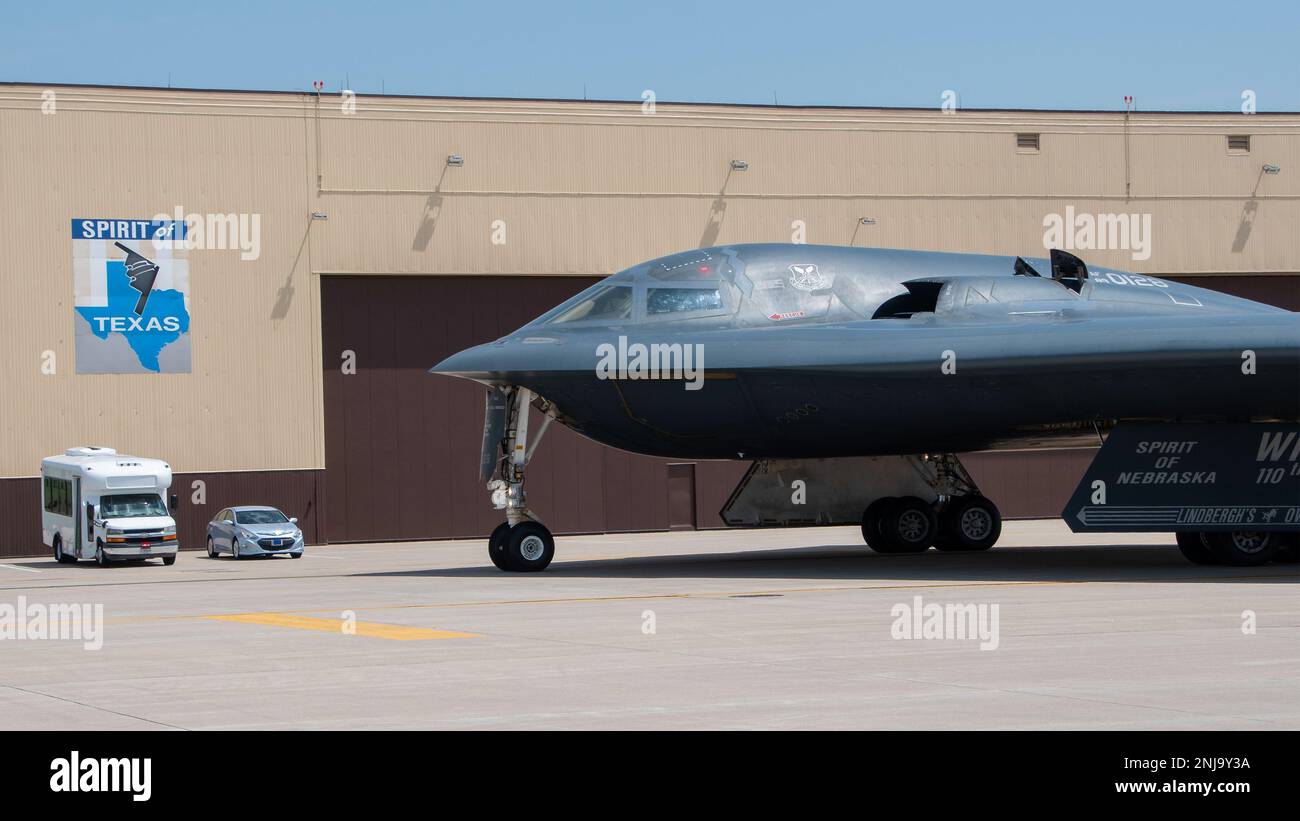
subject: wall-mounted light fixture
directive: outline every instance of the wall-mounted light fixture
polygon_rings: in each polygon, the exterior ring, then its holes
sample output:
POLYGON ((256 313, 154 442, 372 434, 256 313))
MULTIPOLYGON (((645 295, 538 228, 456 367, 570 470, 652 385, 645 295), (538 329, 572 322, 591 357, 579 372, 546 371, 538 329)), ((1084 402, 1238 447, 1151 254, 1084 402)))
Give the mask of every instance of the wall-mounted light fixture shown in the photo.
POLYGON ((458 167, 464 166, 464 160, 462 156, 458 154, 449 154, 445 163, 449 166, 458 167))
POLYGON ((1273 164, 1265 164, 1263 167, 1263 173, 1270 175, 1276 175, 1280 173, 1280 166, 1273 164))
POLYGON ((872 225, 876 224, 876 219, 869 217, 862 217, 859 222, 863 225, 872 225))
POLYGON ((747 161, 739 159, 733 159, 730 164, 731 169, 737 171, 745 171, 749 168, 747 161))
POLYGON ((317 221, 321 221, 328 220, 328 215, 324 213, 320 212, 312 212, 311 219, 317 221))

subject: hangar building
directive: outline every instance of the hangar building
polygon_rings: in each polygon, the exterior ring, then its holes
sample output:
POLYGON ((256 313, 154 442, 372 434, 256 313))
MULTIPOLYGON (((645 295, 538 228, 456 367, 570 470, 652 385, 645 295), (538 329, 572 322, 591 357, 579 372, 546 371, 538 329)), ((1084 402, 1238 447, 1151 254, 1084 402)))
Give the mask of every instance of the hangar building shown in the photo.
MULTIPOLYGON (((225 505, 272 503, 298 516, 311 543, 483 536, 500 520, 476 478, 483 397, 472 384, 428 375, 425 370, 453 351, 498 337, 603 276, 650 258, 694 247, 754 241, 804 242, 1041 256, 1053 224, 1063 245, 1097 265, 1182 280, 1300 310, 1300 114, 819 108, 600 101, 481 99, 0 84, 0 281, 6 297, 0 305, 0 557, 40 553, 40 459, 75 445, 101 445, 171 463, 183 546, 200 547, 205 522, 225 505)), ((628 455, 553 429, 529 471, 530 504, 559 533, 708 528, 744 467, 738 463, 690 463, 628 455)), ((969 456, 971 471, 1008 516, 1055 516, 1092 455, 1087 449, 969 456)))

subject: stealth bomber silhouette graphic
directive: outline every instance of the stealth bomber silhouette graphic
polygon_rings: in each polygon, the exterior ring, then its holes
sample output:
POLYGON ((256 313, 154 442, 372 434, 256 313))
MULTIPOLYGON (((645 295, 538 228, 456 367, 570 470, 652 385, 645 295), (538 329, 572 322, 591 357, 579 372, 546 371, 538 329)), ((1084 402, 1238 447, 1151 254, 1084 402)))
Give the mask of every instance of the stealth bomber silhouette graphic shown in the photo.
POLYGON ((141 294, 134 308, 134 314, 142 315, 155 282, 160 266, 119 242, 114 242, 115 246, 127 253, 126 271, 132 288, 141 294))

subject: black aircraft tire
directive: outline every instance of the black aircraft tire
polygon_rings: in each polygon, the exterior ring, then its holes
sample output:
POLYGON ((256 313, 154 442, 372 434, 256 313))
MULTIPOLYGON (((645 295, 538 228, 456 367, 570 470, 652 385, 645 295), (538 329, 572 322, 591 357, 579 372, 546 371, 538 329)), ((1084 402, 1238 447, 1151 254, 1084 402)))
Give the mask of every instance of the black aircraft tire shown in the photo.
POLYGON ((939 531, 938 520, 932 505, 919 497, 909 496, 897 499, 887 510, 881 520, 880 529, 893 553, 924 553, 934 543, 939 531))
POLYGON ((1300 533, 1287 533, 1281 535, 1281 544, 1273 558, 1274 562, 1282 564, 1295 564, 1300 562, 1300 533))
POLYGON ((546 527, 537 522, 523 521, 511 528, 506 543, 506 560, 513 570, 521 572, 537 572, 545 569, 553 559, 555 549, 553 536, 546 527))
POLYGON ((1256 566, 1264 564, 1272 560, 1279 550, 1281 541, 1278 533, 1255 531, 1236 531, 1209 534, 1207 540, 1210 548, 1222 564, 1233 566, 1256 566))
POLYGON ((978 495, 959 496, 946 506, 941 517, 941 533, 934 546, 939 550, 946 552, 977 552, 989 550, 996 544, 1001 532, 1001 517, 998 508, 987 498, 978 495))
POLYGON ((1176 537, 1178 547, 1185 559, 1194 564, 1201 565, 1217 565, 1221 563, 1214 551, 1210 548, 1205 534, 1197 532, 1177 532, 1176 537))
POLYGON ((893 549, 892 543, 882 532, 883 523, 893 504, 899 500, 895 497, 882 497, 869 504, 862 517, 861 529, 864 540, 870 549, 879 553, 892 553, 897 551, 893 549))
POLYGON ((506 544, 511 528, 508 522, 502 522, 490 533, 488 549, 489 556, 493 564, 500 570, 509 572, 515 570, 507 561, 506 544))

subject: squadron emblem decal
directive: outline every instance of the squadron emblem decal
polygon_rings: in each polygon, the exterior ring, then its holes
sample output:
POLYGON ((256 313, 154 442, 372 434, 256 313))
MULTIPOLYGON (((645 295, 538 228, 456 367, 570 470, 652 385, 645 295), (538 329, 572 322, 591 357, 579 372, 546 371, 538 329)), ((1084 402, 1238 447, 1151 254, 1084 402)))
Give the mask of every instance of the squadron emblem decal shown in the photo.
POLYGON ((831 279, 820 272, 816 264, 793 264, 788 267, 791 273, 790 280, 791 286, 799 290, 811 292, 829 287, 831 283, 831 279))

